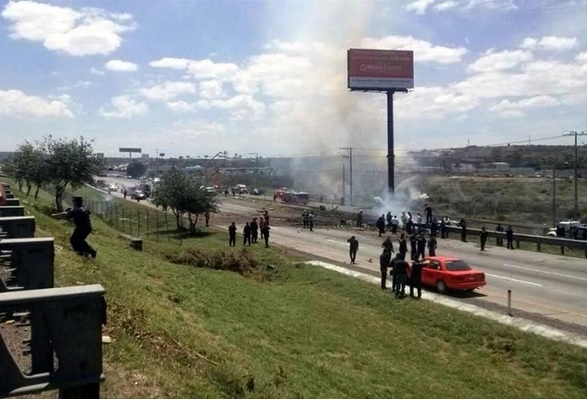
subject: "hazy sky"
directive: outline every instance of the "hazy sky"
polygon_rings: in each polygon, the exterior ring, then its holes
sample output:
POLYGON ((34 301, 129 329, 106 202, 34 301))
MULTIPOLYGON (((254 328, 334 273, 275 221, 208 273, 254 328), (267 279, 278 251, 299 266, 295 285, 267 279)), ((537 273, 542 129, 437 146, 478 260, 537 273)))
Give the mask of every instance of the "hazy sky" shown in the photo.
POLYGON ((50 133, 58 137, 83 137, 95 140, 95 150, 117 156, 119 147, 141 147, 144 153, 164 152, 168 156, 203 156, 225 151, 246 155, 254 152, 264 156, 296 156, 340 153, 339 146, 373 149, 386 148, 386 98, 385 94, 348 92, 346 54, 348 48, 406 49, 415 51, 415 90, 395 96, 395 139, 398 150, 465 146, 524 141, 551 144, 574 144, 571 138, 537 140, 560 135, 564 131, 586 129, 586 0, 439 0, 341 1, 86 1, 55 0, 48 2, 26 1, 1 1, 0 12, 0 150, 12 150, 26 140, 37 140, 50 133))

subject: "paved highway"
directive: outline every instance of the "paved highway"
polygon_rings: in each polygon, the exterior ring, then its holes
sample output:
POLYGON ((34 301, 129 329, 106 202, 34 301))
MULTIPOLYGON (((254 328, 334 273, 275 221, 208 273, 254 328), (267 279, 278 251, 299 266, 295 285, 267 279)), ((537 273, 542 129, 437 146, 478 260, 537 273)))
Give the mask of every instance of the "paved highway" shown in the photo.
MULTIPOLYGON (((475 299, 477 304, 484 302, 506 307, 508 290, 512 290, 512 308, 570 323, 586 326, 587 276, 587 267, 585 259, 574 258, 519 250, 508 250, 503 247, 492 246, 492 241, 485 252, 480 251, 478 243, 439 239, 437 254, 456 256, 464 259, 473 267, 478 268, 486 273, 487 285, 472 294, 454 294, 464 301, 475 299)), ((317 226, 313 232, 290 226, 273 226, 270 235, 270 242, 290 247, 331 260, 351 268, 366 270, 379 274, 379 257, 383 238, 378 238, 377 233, 370 231, 354 232, 348 229, 325 229, 317 226), (353 267, 349 263, 347 240, 353 233, 360 242, 357 264, 353 267)), ((251 215, 253 206, 245 202, 239 204, 229 201, 220 206, 223 211, 251 215)), ((397 249, 397 239, 393 238, 397 249)))
MULTIPOLYGON (((461 257, 472 266, 486 273, 487 285, 473 293, 464 294, 460 293, 447 294, 461 301, 472 303, 494 309, 501 309, 507 305, 507 290, 512 290, 512 305, 515 316, 519 310, 521 314, 538 316, 545 320, 578 325, 586 333, 587 269, 586 259, 582 259, 520 250, 508 250, 503 247, 492 246, 492 239, 487 251, 480 251, 478 244, 473 242, 463 243, 457 240, 439 239, 437 254, 461 257)), ((379 275, 379 257, 383 238, 378 238, 377 233, 370 231, 353 232, 349 229, 327 228, 316 227, 313 232, 290 226, 272 226, 270 242, 293 248, 331 261, 348 268, 379 275), (357 264, 353 266, 349 264, 347 240, 354 233, 360 242, 357 264)), ((242 201, 229 198, 221 204, 221 211, 252 216, 263 202, 242 201)), ((130 186, 131 180, 116 179, 117 183, 130 186)), ((393 237, 396 250, 398 240, 393 237)), ((107 178, 110 182, 115 179, 107 178)))

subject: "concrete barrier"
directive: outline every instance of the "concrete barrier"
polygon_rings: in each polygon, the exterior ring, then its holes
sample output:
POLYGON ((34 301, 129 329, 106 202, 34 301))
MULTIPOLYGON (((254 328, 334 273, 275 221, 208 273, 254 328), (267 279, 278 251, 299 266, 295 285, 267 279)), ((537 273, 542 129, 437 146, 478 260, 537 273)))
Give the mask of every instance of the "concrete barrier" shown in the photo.
POLYGON ((25 239, 6 239, 0 240, 0 269, 9 279, 0 279, 0 292, 4 292, 35 289, 50 288, 54 286, 54 238, 27 238, 25 239))
POLYGON ((0 206, 0 217, 22 216, 24 216, 24 207, 22 206, 0 206))
POLYGON ((34 237, 35 229, 35 217, 31 216, 19 216, 17 217, 0 217, 0 226, 1 234, 5 234, 5 238, 30 238, 34 237))
POLYGON ((100 398, 100 381, 102 377, 102 325, 106 323, 106 305, 104 297, 105 289, 100 285, 81 286, 33 290, 7 293, 0 293, 0 313, 11 314, 17 311, 28 310, 31 316, 31 355, 34 361, 32 374, 24 374, 2 338, 0 342, 0 370, 2 374, 0 381, 0 397, 9 397, 36 393, 48 390, 59 389, 59 398, 100 398), (54 353, 59 367, 55 369, 54 353))

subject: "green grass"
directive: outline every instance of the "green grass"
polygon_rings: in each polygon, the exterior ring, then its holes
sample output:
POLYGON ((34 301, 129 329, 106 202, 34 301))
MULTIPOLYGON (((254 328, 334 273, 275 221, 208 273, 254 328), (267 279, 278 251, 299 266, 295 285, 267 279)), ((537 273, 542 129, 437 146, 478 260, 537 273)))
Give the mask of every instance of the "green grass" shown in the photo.
POLYGON ((67 240, 70 227, 66 222, 53 220, 42 213, 49 205, 42 198, 37 205, 26 206, 37 218, 39 235, 56 237, 56 281, 59 286, 99 283, 107 289, 108 317, 107 333, 115 339, 114 343, 104 346, 105 381, 102 388, 104 397, 170 397, 339 398, 410 397, 429 398, 586 398, 586 350, 530 334, 426 301, 396 300, 374 286, 327 270, 298 263, 304 259, 292 251, 274 246, 268 249, 256 246, 246 249, 247 257, 256 260, 256 267, 241 274, 224 270, 199 267, 201 254, 231 254, 238 259, 243 248, 228 249, 226 232, 215 232, 195 238, 185 238, 180 247, 172 242, 145 240, 143 252, 133 251, 112 227, 94 217, 95 233, 88 239, 99 251, 97 260, 82 260, 70 250, 67 240), (194 256, 194 265, 180 265, 169 262, 173 255, 187 261, 194 256), (190 248, 202 252, 194 255, 190 248))

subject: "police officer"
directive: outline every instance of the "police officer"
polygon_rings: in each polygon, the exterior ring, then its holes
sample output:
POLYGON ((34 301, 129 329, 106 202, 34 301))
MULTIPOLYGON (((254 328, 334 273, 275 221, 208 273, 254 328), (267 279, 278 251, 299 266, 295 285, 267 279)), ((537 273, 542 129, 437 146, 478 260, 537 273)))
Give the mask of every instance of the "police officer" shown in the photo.
POLYGON ((75 227, 74 231, 70 238, 70 242, 73 249, 75 251, 80 255, 96 258, 97 252, 87 243, 86 238, 92 231, 90 219, 90 212, 83 204, 83 198, 76 196, 72 198, 74 208, 65 210, 65 212, 54 214, 52 216, 59 219, 64 218, 74 221, 75 227))
POLYGON ((229 231, 229 246, 235 246, 236 244, 236 233, 237 229, 235 223, 236 222, 232 222, 228 229, 229 231))
POLYGON ((507 245, 507 249, 511 249, 514 250, 513 241, 514 237, 514 233, 512 228, 513 227, 509 225, 507 230, 506 231, 507 245))
POLYGON ((268 225, 270 224, 265 221, 264 222, 260 227, 261 235, 265 243, 265 247, 268 248, 269 246, 270 226, 268 225))
POLYGON ((400 254, 397 254, 397 258, 394 264, 394 268, 393 272, 395 280, 395 286, 393 290, 397 298, 398 297, 405 297, 405 289, 406 281, 409 265, 400 254))
POLYGON ((386 289, 386 282, 387 278, 388 268, 390 264, 390 259, 391 253, 389 253, 385 248, 380 256, 380 261, 381 283, 381 289, 384 290, 386 289))
POLYGON ((258 229, 259 227, 257 222, 257 218, 253 218, 250 224, 251 234, 251 242, 253 243, 257 243, 258 235, 258 229))
POLYGON ((427 243, 426 236, 425 238, 424 234, 419 234, 417 237, 417 259, 419 258, 424 259, 425 257, 425 251, 427 243))
POLYGON ((405 236, 404 232, 403 234, 402 232, 399 241, 399 253, 403 255, 403 257, 405 257, 407 252, 407 244, 405 236))
POLYGON ((502 247, 503 245, 503 239, 501 235, 504 230, 504 229, 500 223, 499 222, 495 229, 496 232, 500 234, 496 237, 496 246, 498 246, 502 247))
POLYGON ((246 244, 250 246, 251 244, 251 228, 249 222, 246 222, 243 231, 243 245, 245 246, 246 244))
POLYGON ((461 241, 463 242, 467 242, 467 225, 465 219, 462 218, 459 223, 459 225, 461 228, 461 241))
POLYGON ((429 254, 430 257, 432 257, 436 256, 437 241, 435 235, 431 234, 431 235, 428 242, 429 254))
POLYGON ((414 298, 414 288, 416 288, 419 300, 421 297, 421 287, 422 289, 421 280, 421 276, 423 264, 419 260, 414 260, 411 270, 410 285, 410 296, 414 298))
POLYGON ((488 235, 488 233, 485 229, 485 227, 482 227, 481 230, 480 234, 479 232, 481 251, 485 251, 485 247, 488 235))

